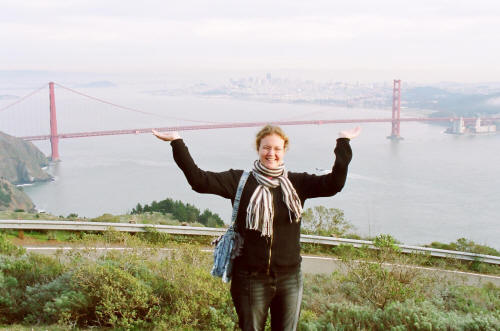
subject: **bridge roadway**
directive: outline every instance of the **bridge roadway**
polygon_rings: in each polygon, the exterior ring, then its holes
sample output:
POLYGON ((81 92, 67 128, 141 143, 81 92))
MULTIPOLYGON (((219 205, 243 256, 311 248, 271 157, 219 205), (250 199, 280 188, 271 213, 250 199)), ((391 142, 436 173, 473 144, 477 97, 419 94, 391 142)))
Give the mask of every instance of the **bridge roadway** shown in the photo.
MULTIPOLYGON (((254 122, 245 122, 223 123, 200 125, 177 126, 156 128, 145 128, 116 130, 100 131, 72 133, 61 133, 56 136, 59 138, 75 138, 100 136, 150 133, 152 129, 159 131, 185 131, 198 130, 221 129, 233 128, 256 127, 260 127, 268 124, 284 126, 301 125, 317 125, 347 123, 380 123, 405 122, 447 122, 459 120, 459 117, 433 118, 402 118, 395 120, 391 118, 354 119, 316 120, 286 121, 254 122)), ((41 140, 49 140, 52 135, 37 135, 35 136, 26 136, 18 138, 30 141, 41 140)), ((485 118, 482 120, 495 121, 500 120, 500 117, 493 117, 489 118, 485 118)), ((463 118, 464 121, 471 121, 477 118, 463 118)))
MULTIPOLYGON (((384 266, 388 268, 409 268, 428 273, 442 279, 443 281, 448 280, 456 283, 477 286, 481 286, 490 282, 497 286, 500 286, 500 276, 480 274, 460 271, 446 270, 435 268, 417 266, 399 265, 385 263, 384 266)), ((348 269, 344 263, 339 259, 335 257, 322 256, 302 255, 302 269, 305 273, 312 274, 329 274, 333 272, 347 273, 348 269)), ((23 246, 28 252, 36 252, 41 254, 50 255, 78 250, 84 250, 92 252, 97 256, 113 250, 124 251, 132 248, 120 247, 102 247, 88 248, 65 246, 23 246)), ((159 251, 155 258, 162 258, 168 255, 174 249, 165 248, 157 250, 159 251)), ((208 253, 212 253, 213 249, 202 249, 202 252, 208 253)), ((360 263, 360 261, 355 261, 352 263, 360 263)))

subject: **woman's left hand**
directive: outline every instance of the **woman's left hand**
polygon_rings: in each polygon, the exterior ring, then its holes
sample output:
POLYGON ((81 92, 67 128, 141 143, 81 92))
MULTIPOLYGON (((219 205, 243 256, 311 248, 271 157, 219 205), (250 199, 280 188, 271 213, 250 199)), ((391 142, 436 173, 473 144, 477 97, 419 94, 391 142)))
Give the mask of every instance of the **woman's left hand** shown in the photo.
POLYGON ((180 135, 176 131, 170 132, 160 132, 153 129, 152 130, 153 135, 157 137, 159 139, 165 141, 172 141, 177 139, 181 139, 180 135))
POLYGON ((339 137, 342 138, 346 138, 351 139, 355 138, 359 135, 361 131, 361 127, 359 126, 357 126, 357 127, 339 132, 339 137))

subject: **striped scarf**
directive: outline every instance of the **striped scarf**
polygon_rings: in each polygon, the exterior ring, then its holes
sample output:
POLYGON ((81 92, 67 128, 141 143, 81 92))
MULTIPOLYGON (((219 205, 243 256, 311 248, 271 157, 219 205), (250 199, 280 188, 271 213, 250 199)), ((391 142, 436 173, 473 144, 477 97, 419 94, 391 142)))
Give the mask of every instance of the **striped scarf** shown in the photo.
POLYGON ((294 222, 299 222, 302 211, 301 202, 296 191, 288 178, 284 165, 276 169, 270 169, 261 164, 260 160, 255 160, 252 173, 259 184, 250 199, 247 209, 246 225, 247 229, 256 230, 261 232, 262 236, 266 236, 271 237, 273 233, 273 223, 274 213, 273 198, 270 189, 281 185, 284 201, 289 210, 290 222, 293 222, 290 210, 294 215, 294 222))

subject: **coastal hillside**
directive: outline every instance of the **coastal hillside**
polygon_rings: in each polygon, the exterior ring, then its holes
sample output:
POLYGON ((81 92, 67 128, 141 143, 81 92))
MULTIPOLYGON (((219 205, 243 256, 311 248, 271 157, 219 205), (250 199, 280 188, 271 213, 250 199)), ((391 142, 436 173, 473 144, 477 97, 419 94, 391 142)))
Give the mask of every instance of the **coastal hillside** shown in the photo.
POLYGON ((35 207, 33 203, 29 197, 20 189, 10 183, 10 182, 3 178, 0 178, 0 210, 24 210, 30 212, 34 211, 35 207))
POLYGON ((23 184, 50 180, 52 177, 41 168, 47 166, 49 162, 46 156, 37 148, 31 143, 11 136, 4 133, 0 132, 0 176, 13 184, 23 184))

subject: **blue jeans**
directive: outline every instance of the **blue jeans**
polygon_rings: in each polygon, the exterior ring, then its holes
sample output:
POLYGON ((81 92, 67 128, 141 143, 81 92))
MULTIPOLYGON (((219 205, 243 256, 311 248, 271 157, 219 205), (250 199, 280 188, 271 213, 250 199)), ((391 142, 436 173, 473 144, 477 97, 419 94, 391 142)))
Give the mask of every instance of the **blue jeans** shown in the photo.
POLYGON ((273 331, 280 330, 296 330, 299 318, 303 287, 303 282, 301 270, 285 273, 272 273, 268 275, 264 273, 250 272, 239 270, 234 270, 231 283, 231 295, 238 315, 240 328, 244 331, 251 330, 264 330, 269 308, 271 313, 271 327, 273 331))

